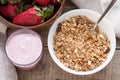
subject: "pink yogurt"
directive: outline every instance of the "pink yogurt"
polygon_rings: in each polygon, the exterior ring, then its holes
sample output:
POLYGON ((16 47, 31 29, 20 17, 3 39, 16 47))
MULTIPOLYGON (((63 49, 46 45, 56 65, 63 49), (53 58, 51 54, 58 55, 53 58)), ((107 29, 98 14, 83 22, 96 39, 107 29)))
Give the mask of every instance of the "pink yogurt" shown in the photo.
POLYGON ((40 59, 42 55, 42 42, 40 37, 35 31, 27 29, 21 29, 19 30, 18 30, 13 33, 10 36, 7 40, 5 48, 6 49, 6 53, 11 62, 16 66, 22 69, 27 70, 32 68, 36 66, 36 65, 40 59))

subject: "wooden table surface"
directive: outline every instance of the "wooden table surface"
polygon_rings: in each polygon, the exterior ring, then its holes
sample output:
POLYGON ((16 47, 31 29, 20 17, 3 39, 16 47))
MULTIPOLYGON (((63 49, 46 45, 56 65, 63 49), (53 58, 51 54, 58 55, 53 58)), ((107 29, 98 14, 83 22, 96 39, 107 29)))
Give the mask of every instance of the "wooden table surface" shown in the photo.
MULTIPOLYGON (((86 76, 81 76, 73 75, 64 71, 55 64, 52 59, 48 51, 47 42, 47 38, 50 26, 46 28, 37 32, 41 35, 44 47, 43 50, 43 54, 44 54, 42 58, 36 67, 36 68, 33 69, 28 71, 25 71, 18 69, 17 70, 19 80, 119 80, 120 78, 120 39, 117 39, 117 45, 116 49, 115 54, 112 60, 104 69, 99 72, 92 75, 86 76)), ((67 1, 64 8, 63 13, 77 8, 71 1, 67 0, 67 1)), ((10 30, 7 32, 11 32, 14 30, 10 30)))

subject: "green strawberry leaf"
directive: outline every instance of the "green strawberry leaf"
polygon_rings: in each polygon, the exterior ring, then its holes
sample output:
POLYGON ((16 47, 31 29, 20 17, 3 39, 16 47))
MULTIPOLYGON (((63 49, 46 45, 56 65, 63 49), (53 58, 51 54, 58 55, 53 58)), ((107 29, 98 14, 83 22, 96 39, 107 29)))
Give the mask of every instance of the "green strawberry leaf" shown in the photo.
POLYGON ((22 13, 24 9, 23 8, 23 3, 19 3, 21 4, 18 4, 18 7, 16 12, 17 14, 22 13))
POLYGON ((34 7, 37 11, 36 15, 38 16, 42 16, 43 18, 41 22, 39 23, 42 23, 47 19, 52 16, 52 15, 54 11, 54 6, 52 5, 47 6, 49 7, 43 7, 34 5, 34 7))
POLYGON ((37 11, 41 11, 40 6, 34 5, 34 7, 37 11))
POLYGON ((44 16, 44 12, 42 11, 35 14, 38 16, 44 16))
POLYGON ((25 4, 23 3, 19 3, 18 6, 16 13, 18 14, 21 13, 31 7, 33 6, 30 4, 23 5, 25 4))
POLYGON ((38 16, 42 16, 43 18, 44 14, 44 11, 42 11, 40 6, 38 6, 34 5, 34 7, 37 11, 36 15, 38 16))
POLYGON ((47 7, 42 7, 42 11, 44 12, 44 16, 42 17, 47 18, 51 17, 54 11, 54 5, 50 5, 47 7))
POLYGON ((4 4, 7 3, 7 0, 0 0, 0 4, 4 4))

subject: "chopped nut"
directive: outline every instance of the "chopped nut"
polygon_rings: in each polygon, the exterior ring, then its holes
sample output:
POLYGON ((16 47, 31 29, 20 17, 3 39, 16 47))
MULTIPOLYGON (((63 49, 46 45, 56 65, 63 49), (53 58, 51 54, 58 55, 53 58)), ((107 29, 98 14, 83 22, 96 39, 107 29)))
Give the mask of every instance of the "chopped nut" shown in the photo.
POLYGON ((99 32, 99 27, 97 27, 97 29, 95 31, 96 34, 90 34, 92 33, 88 30, 94 27, 94 22, 93 22, 86 17, 84 16, 75 16, 73 17, 68 19, 58 24, 58 27, 55 34, 54 33, 54 37, 53 44, 55 53, 58 59, 67 67, 77 71, 88 71, 94 69, 99 66, 105 61, 110 50, 110 41, 107 40, 107 36, 103 33, 99 32))
POLYGON ((88 61, 88 65, 91 65, 91 61, 88 61))

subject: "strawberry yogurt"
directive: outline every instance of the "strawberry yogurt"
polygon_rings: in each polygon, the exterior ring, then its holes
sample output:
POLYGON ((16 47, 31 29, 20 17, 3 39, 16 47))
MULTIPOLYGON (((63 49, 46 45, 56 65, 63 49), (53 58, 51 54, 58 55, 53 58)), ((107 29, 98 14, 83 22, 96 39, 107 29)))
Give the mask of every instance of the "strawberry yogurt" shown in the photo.
POLYGON ((35 32, 31 30, 27 29, 21 29, 16 31, 15 31, 7 40, 5 48, 6 49, 6 53, 11 62, 16 66, 22 69, 27 70, 32 68, 35 67, 35 66, 38 62, 40 59, 42 55, 42 42, 39 35, 35 32))

